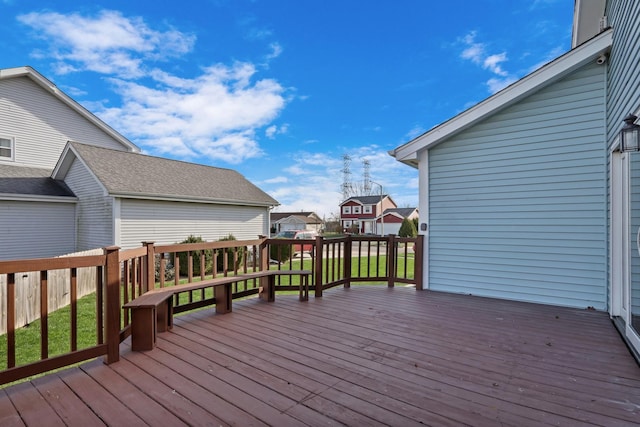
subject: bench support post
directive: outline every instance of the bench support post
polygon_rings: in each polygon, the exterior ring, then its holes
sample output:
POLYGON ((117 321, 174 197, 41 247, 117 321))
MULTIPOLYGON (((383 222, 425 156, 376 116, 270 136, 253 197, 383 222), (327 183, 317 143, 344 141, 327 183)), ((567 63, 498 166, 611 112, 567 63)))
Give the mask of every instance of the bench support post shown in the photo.
POLYGON ((131 311, 131 345, 133 351, 146 351, 151 350, 155 347, 157 333, 156 316, 156 307, 139 307, 131 311))
POLYGON ((231 284, 224 284, 226 285, 214 287, 214 295, 216 303, 215 306, 217 314, 223 314, 228 313, 232 311, 232 299, 231 284))

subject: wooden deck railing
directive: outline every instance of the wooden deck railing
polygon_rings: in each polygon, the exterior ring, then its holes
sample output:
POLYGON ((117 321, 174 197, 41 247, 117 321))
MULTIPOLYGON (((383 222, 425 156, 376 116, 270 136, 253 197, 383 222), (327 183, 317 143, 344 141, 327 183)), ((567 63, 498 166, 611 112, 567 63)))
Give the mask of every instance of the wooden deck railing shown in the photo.
MULTIPOLYGON (((0 275, 6 282, 0 295, 6 308, 6 334, 0 336, 0 358, 0 385, 104 355, 106 364, 119 361, 119 344, 131 334, 129 313, 122 306, 152 288, 195 282, 221 276, 231 276, 269 269, 310 270, 314 272, 310 286, 314 289, 316 297, 321 297, 324 290, 341 285, 348 287, 353 283, 380 282, 392 287, 396 283, 414 284, 417 289, 422 289, 422 238, 411 239, 394 237, 348 236, 334 239, 319 237, 314 240, 260 239, 244 241, 227 241, 164 245, 145 242, 141 248, 125 250, 114 247, 105 248, 102 255, 8 261, 0 261, 0 275), (35 360, 24 360, 16 355, 26 352, 27 343, 17 342, 15 321, 21 306, 16 303, 16 277, 35 271, 40 276, 38 293, 32 296, 39 300, 39 336, 35 360), (49 320, 53 311, 48 306, 49 297, 52 292, 48 285, 49 273, 67 269, 69 294, 69 316, 62 332, 68 335, 68 348, 50 355, 50 332, 49 320), (78 268, 95 267, 95 303, 89 313, 78 313, 78 268), (273 260, 287 250, 291 253, 297 249, 308 250, 309 254, 303 254, 278 262, 273 260), (95 321, 88 327, 80 327, 79 318, 87 314, 95 321), (79 341, 86 343, 79 349, 79 341)), ((214 304, 215 299, 210 288, 176 295, 173 303, 174 314, 214 304)), ((233 284, 232 298, 241 298, 258 294, 261 284, 259 278, 233 284)), ((298 291, 298 277, 294 276, 277 277, 276 291, 298 291)))

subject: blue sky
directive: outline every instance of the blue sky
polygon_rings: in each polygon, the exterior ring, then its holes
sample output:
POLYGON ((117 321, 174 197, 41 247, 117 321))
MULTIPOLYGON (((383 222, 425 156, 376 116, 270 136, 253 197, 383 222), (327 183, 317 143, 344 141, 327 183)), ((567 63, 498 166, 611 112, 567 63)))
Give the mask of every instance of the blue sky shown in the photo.
POLYGON ((237 170, 280 202, 279 211, 314 211, 327 218, 337 213, 342 194, 344 155, 350 156, 351 180, 355 186, 362 185, 364 160, 368 161, 371 180, 383 186, 400 207, 418 206, 417 171, 396 161, 386 153, 461 112, 570 49, 573 0, 450 0, 308 1, 304 0, 112 1, 102 3, 69 1, 0 0, 0 68, 30 65, 149 154, 237 170))

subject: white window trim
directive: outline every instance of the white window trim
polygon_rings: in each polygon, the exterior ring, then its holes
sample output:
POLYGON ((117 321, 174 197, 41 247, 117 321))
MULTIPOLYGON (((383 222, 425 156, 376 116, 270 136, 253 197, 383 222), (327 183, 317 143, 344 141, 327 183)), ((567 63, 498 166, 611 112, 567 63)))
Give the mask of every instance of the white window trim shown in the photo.
POLYGON ((343 206, 343 214, 351 214, 351 206, 343 206))
POLYGON ((353 214, 360 214, 361 212, 361 207, 359 206, 353 206, 353 214))
POLYGON ((363 213, 366 214, 371 214, 372 212, 372 207, 371 205, 367 205, 363 207, 363 213))
POLYGON ((0 161, 14 162, 15 160, 15 139, 16 138, 3 135, 0 135, 0 139, 10 140, 10 146, 11 156, 9 157, 0 156, 0 161))

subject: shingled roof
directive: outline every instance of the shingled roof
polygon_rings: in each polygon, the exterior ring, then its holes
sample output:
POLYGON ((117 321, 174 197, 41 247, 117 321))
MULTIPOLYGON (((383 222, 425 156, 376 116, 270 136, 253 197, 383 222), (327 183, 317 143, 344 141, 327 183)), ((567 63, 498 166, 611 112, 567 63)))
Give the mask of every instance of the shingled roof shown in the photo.
POLYGON ((389 197, 389 196, 385 194, 381 195, 357 196, 355 196, 351 197, 341 203, 341 205, 342 205, 348 202, 354 201, 364 205, 375 204, 380 202, 381 198, 385 198, 389 197))
POLYGON ((51 178, 51 170, 47 169, 9 165, 0 165, 0 194, 25 197, 34 196, 61 197, 76 198, 73 193, 64 182, 57 180, 51 178))
POLYGON ((238 172, 230 169, 220 168, 134 153, 103 148, 74 142, 70 142, 54 172, 54 176, 65 176, 75 155, 87 166, 112 196, 203 202, 260 206, 274 206, 279 204, 276 200, 250 182, 238 172))
POLYGON ((406 218, 410 216, 417 209, 414 207, 408 207, 403 208, 394 208, 386 209, 383 214, 393 214, 393 213, 397 214, 403 218, 406 218))

